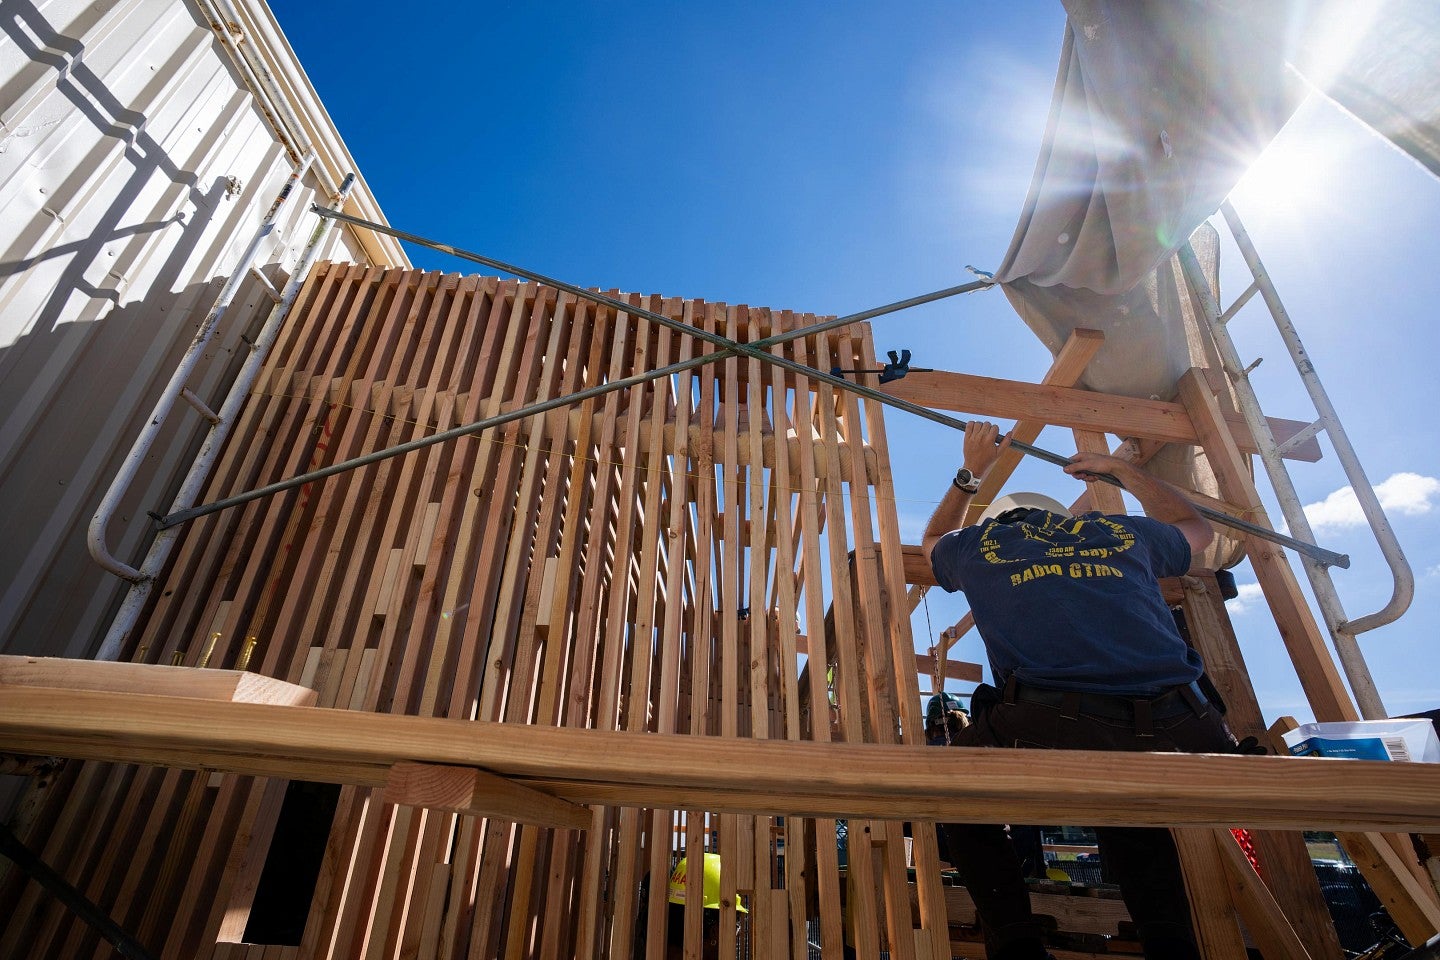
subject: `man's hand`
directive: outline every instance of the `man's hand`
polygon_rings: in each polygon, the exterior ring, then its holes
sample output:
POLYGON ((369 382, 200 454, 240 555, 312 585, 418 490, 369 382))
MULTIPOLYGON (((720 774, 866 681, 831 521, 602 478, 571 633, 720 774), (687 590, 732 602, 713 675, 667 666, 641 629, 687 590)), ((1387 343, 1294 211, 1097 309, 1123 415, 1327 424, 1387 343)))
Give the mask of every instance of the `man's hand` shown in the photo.
POLYGON ((1064 468, 1066 473, 1084 481, 1095 481, 1102 475, 1107 474, 1123 481, 1123 472, 1134 467, 1129 462, 1113 456, 1096 452, 1081 452, 1070 458, 1069 464, 1064 468))
MULTIPOLYGON (((977 478, 982 478, 1009 446, 1010 439, 1008 435, 996 445, 1000 430, 995 424, 982 421, 969 421, 966 426, 963 446, 965 467, 977 478)), ((926 527, 922 540, 922 550, 929 559, 935 546, 943 536, 961 525, 973 495, 959 489, 951 484, 926 527)))
POLYGON ((963 445, 964 467, 977 477, 983 477, 1009 446, 1010 438, 1008 434, 997 444, 999 429, 995 424, 984 421, 969 421, 966 426, 963 445))
POLYGON ((1194 554, 1202 553, 1213 540, 1213 530, 1208 522, 1179 490, 1129 462, 1107 454, 1092 452, 1081 452, 1072 457, 1064 470, 1068 474, 1082 480, 1094 480, 1104 473, 1112 476, 1138 500, 1150 517, 1175 526, 1186 538, 1194 554))

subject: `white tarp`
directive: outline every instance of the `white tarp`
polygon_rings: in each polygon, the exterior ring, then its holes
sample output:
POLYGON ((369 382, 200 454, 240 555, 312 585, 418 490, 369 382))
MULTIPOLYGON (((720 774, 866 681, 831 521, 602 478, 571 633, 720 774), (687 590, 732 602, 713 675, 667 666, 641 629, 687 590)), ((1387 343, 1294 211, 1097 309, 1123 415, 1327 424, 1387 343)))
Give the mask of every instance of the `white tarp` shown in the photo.
POLYGON ((1032 184, 1009 250, 996 274, 1017 312, 1054 353, 1076 327, 1101 329, 1108 339, 1081 382, 1089 388, 1134 396, 1171 397, 1176 377, 1196 361, 1197 336, 1178 269, 1159 269, 1191 233, 1213 213, 1260 152, 1276 136, 1306 93, 1301 76, 1431 171, 1440 176, 1440 4, 1433 0, 1251 2, 1247 0, 1064 0, 1068 21, 1047 129, 1032 184))
POLYGON ((1077 326, 1103 330, 1108 339, 1081 382, 1094 389, 1137 396, 1172 396, 1176 377, 1198 359, 1192 351, 1195 334, 1184 322, 1191 301, 1177 269, 1157 270, 1218 206, 1266 144, 1278 133, 1303 96, 1302 86, 1286 69, 1282 46, 1283 6, 1266 23, 1251 9, 1242 21, 1220 0, 1064 0, 1069 17, 1047 131, 1031 188, 1010 248, 996 275, 1019 314, 1053 352, 1077 326))
POLYGON ((1357 3, 1353 0, 1330 0, 1306 5, 1307 17, 1299 23, 1293 65, 1308 81, 1365 124, 1405 152, 1435 176, 1440 177, 1440 4, 1432 0, 1391 0, 1357 3))

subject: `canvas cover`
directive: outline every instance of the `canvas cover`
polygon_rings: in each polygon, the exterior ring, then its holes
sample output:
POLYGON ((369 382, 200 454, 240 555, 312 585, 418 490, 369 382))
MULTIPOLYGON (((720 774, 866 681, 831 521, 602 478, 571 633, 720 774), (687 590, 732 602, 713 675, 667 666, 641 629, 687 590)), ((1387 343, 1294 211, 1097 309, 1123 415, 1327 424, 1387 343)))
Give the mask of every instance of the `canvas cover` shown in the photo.
POLYGON ((1107 332, 1107 343, 1090 366, 1082 385, 1112 393, 1170 398, 1176 377, 1196 359, 1197 333, 1179 272, 1166 260, 1218 207, 1261 151, 1277 134, 1313 85, 1435 174, 1440 175, 1440 5, 1430 0, 1395 0, 1358 6, 1349 0, 1300 0, 1271 4, 1224 0, 1063 0, 1068 19, 1049 120, 1030 190, 1009 249, 996 275, 1020 316, 1054 353, 1073 329, 1082 326, 1107 332))
POLYGON ((1281 43, 1283 7, 1267 23, 1252 10, 1242 19, 1231 12, 1231 4, 1207 0, 1135 3, 1131 0, 1065 0, 1068 21, 1047 130, 1031 188, 1012 243, 996 275, 1020 316, 1054 352, 1075 327, 1104 330, 1108 340, 1089 368, 1082 385, 1109 392, 1170 398, 1177 375, 1191 364, 1183 279, 1173 265, 1157 272, 1191 233, 1213 213, 1253 160, 1280 129, 1303 97, 1303 85, 1287 74, 1281 43))
POLYGON ((1393 0, 1355 5, 1351 0, 1330 0, 1307 5, 1307 16, 1292 23, 1293 66, 1307 81, 1436 176, 1440 176, 1440 5, 1431 0, 1393 0))

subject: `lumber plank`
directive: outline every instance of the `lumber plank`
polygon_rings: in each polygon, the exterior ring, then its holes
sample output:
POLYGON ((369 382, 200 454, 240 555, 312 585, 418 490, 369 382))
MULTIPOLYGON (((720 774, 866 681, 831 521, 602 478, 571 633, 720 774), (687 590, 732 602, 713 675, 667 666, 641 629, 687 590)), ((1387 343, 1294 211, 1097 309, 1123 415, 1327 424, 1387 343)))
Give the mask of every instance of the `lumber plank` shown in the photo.
MULTIPOLYGON (((1217 844, 1217 831, 1179 829, 1172 832, 1184 874, 1186 891, 1190 902, 1192 923, 1200 954, 1208 960, 1246 960, 1247 955, 1243 939, 1237 922, 1238 916, 1233 903, 1228 875, 1217 844)), ((1225 833, 1226 842, 1233 843, 1225 833)))
POLYGON ((545 793, 473 767, 400 762, 390 768, 383 795, 384 802, 511 820, 515 822, 580 830, 588 829, 592 818, 589 810, 545 793))
MULTIPOLYGON (((1113 433, 1120 436, 1189 444, 1200 442, 1198 432, 1183 403, 1126 397, 1073 388, 1035 384, 947 371, 912 372, 907 376, 879 388, 897 398, 938 409, 967 413, 978 417, 1036 421, 1052 425, 1113 433)), ((1243 453, 1259 453, 1241 416, 1220 414, 1232 431, 1243 453)), ((1278 442, 1282 442, 1308 426, 1300 422, 1267 418, 1278 442)), ((1286 453, 1287 458, 1314 461, 1320 458, 1319 446, 1314 440, 1286 453)))
MULTIPOLYGON (((740 632, 739 611, 744 605, 740 596, 743 543, 740 534, 745 498, 744 468, 739 462, 739 359, 733 355, 722 362, 723 378, 720 391, 721 441, 720 474, 724 480, 716 502, 723 515, 723 551, 719 565, 719 650, 715 670, 720 682, 719 720, 721 737, 738 740, 740 733, 740 632)), ((719 854, 723 868, 721 873, 719 950, 722 956, 735 955, 737 938, 736 897, 741 873, 753 875, 753 865, 742 862, 741 818, 726 814, 720 817, 719 854)), ((741 336, 738 304, 725 307, 723 334, 733 340, 741 336)))
MULTIPOLYGON (((871 694, 872 740, 884 743, 900 742, 902 709, 899 694, 906 676, 915 684, 908 662, 914 651, 907 617, 894 616, 889 609, 890 593, 883 583, 873 523, 868 477, 852 472, 850 520, 856 548, 853 554, 859 626, 866 672, 865 685, 871 694)), ((884 899, 886 931, 892 957, 913 960, 915 945, 906 890, 906 856, 901 824, 892 822, 874 825, 871 834, 880 856, 879 872, 884 899)), ((847 391, 843 399, 846 444, 861 442, 865 429, 857 396, 847 391)), ((863 367, 875 362, 865 350, 869 336, 853 337, 850 329, 842 329, 838 340, 842 359, 854 356, 863 367)), ((906 698, 903 709, 911 742, 920 742, 915 733, 918 726, 918 685, 915 696, 906 698)), ((941 919, 927 910, 926 929, 933 929, 941 919)), ((926 905, 933 912, 937 898, 927 888, 926 905)), ((859 333, 868 334, 868 325, 856 325, 859 333)), ((898 529, 886 532, 898 539, 898 529)), ((933 870, 927 878, 927 886, 935 874, 933 870)))
MULTIPOLYGON (((1182 608, 1189 638, 1203 659, 1207 673, 1227 705, 1226 722, 1237 737, 1255 736, 1262 744, 1268 740, 1265 722, 1217 583, 1212 574, 1183 577, 1182 608)), ((1315 960, 1339 960, 1343 952, 1302 835, 1257 831, 1251 833, 1267 885, 1315 960)))
POLYGON ((1229 879, 1233 903, 1244 921, 1246 929, 1267 960, 1311 960, 1311 955, 1302 942, 1269 889, 1228 831, 1215 831, 1215 842, 1221 853, 1222 864, 1229 879))
MULTIPOLYGON (((1085 485, 1090 507, 1104 514, 1122 514, 1127 513, 1120 488, 1100 481, 1087 481, 1085 485)), ((1109 454, 1110 448, 1102 432, 1080 429, 1074 429, 1073 433, 1078 454, 1088 452, 1109 454)))
MULTIPOLYGON (((538 541, 534 564, 543 556, 544 574, 534 600, 534 629, 543 646, 535 722, 558 725, 565 720, 567 688, 574 672, 566 669, 575 653, 567 630, 572 597, 579 592, 577 562, 585 527, 588 463, 579 453, 588 450, 592 424, 588 417, 578 424, 563 411, 556 410, 547 419, 550 452, 545 502, 552 515, 541 518, 545 547, 542 552, 538 541)), ((556 960, 574 954, 573 924, 566 921, 577 913, 574 901, 578 846, 592 840, 577 833, 558 832, 540 838, 548 860, 543 883, 544 915, 539 924, 541 960, 556 960)), ((574 303, 573 328, 559 391, 572 394, 596 376, 607 347, 589 318, 593 308, 586 300, 574 303)), ((531 618, 529 596, 521 629, 531 618)), ((584 828, 588 829, 592 817, 587 810, 584 828)))
POLYGON ((316 703, 316 694, 313 689, 245 671, 132 663, 121 661, 99 661, 0 655, 0 686, 29 686, 174 696, 269 704, 307 706, 316 703))
MULTIPOLYGON (((944 678, 979 683, 983 678, 983 666, 977 663, 947 659, 945 663, 944 678)), ((916 676, 923 675, 932 676, 936 673, 938 662, 936 657, 926 654, 915 654, 916 676)))
MULTIPOLYGON (((824 515, 818 483, 813 425, 816 415, 813 404, 817 399, 806 381, 798 382, 793 394, 794 418, 801 439, 798 461, 799 507, 797 518, 801 535, 801 558, 796 567, 801 580, 806 632, 813 639, 806 670, 811 717, 808 731, 810 740, 824 744, 832 740, 831 709, 825 668, 831 661, 828 632, 825 627, 825 600, 821 580, 821 535, 824 515)), ((837 956, 843 950, 843 919, 835 819, 818 817, 814 823, 816 869, 815 884, 820 920, 821 943, 824 956, 837 956)), ((792 341, 782 348, 785 354, 796 360, 803 346, 792 341)))
POLYGON ((1034 770, 1032 760, 1005 751, 953 748, 942 752, 919 746, 743 740, 550 728, 436 718, 401 717, 317 707, 287 707, 81 691, 12 687, 0 702, 0 746, 8 751, 275 774, 282 759, 296 779, 344 771, 360 785, 383 786, 390 765, 405 760, 481 767, 534 786, 563 781, 565 799, 607 803, 622 790, 634 806, 705 807, 693 800, 673 801, 677 793, 756 798, 773 788, 773 800, 753 799, 742 809, 769 814, 840 815, 875 812, 880 818, 989 822, 997 807, 1021 803, 1036 823, 1058 816, 1098 823, 1213 825, 1296 828, 1337 824, 1340 828, 1432 832, 1440 816, 1432 801, 1440 788, 1440 770, 1431 765, 1260 756, 1135 754, 1067 750, 1047 759, 1047 770, 1034 770), (255 758, 268 756, 273 764, 254 772, 255 758))
MULTIPOLYGON (((825 491, 826 542, 829 552, 832 603, 827 618, 827 628, 833 629, 836 697, 842 734, 847 744, 864 742, 867 698, 862 695, 863 681, 853 602, 855 593, 848 555, 848 526, 844 511, 842 477, 838 454, 840 430, 836 413, 842 402, 833 387, 821 383, 816 390, 815 407, 819 415, 818 434, 827 441, 823 448, 829 466, 822 486, 825 491)), ((874 849, 864 824, 848 823, 847 844, 848 874, 859 889, 870 890, 874 882, 874 849)), ((856 953, 867 956, 879 955, 878 917, 873 897, 856 897, 851 912, 856 953)), ((831 369, 837 359, 843 366, 848 358, 834 355, 828 337, 821 336, 814 344, 815 365, 820 369, 831 369)))
MULTIPOLYGON (((1305 602, 1287 559, 1279 547, 1254 537, 1246 537, 1247 553, 1317 720, 1352 720, 1358 717, 1321 634, 1305 602)), ((1240 452, 1222 418, 1218 404, 1199 371, 1193 369, 1182 376, 1177 386, 1201 437, 1224 498, 1233 502, 1252 505, 1252 522, 1270 525, 1240 452)))

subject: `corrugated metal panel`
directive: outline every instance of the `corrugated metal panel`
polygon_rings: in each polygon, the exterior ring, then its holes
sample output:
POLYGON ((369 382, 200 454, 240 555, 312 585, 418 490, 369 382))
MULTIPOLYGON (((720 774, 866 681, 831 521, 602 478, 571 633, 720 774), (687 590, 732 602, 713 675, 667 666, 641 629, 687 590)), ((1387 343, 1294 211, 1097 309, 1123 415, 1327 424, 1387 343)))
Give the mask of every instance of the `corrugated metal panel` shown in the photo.
MULTIPOLYGON (((292 160, 196 5, 175 0, 6 2, 0 30, 0 454, 0 652, 84 657, 93 650, 124 585, 91 562, 84 545, 85 526, 166 381, 292 167, 292 160)), ((119 558, 137 563, 151 535, 143 511, 168 505, 171 490, 193 456, 204 422, 186 410, 155 451, 111 528, 110 547, 119 558)), ((264 29, 256 45, 302 101, 294 106, 319 141, 326 181, 350 159, 261 2, 243 5, 245 21, 264 29)), ((243 335, 267 314, 270 303, 253 281, 243 287, 191 388, 216 407, 244 354, 243 335)), ((298 257, 314 222, 306 209, 323 188, 312 174, 290 202, 257 264, 279 285, 298 257)), ((371 262, 376 244, 336 230, 323 251, 331 259, 371 262)), ((374 200, 361 194, 358 213, 378 214, 374 200)), ((388 261, 404 263, 403 254, 392 246, 388 261)))

